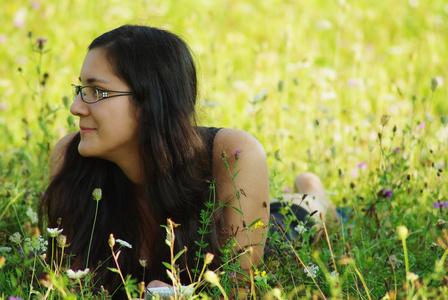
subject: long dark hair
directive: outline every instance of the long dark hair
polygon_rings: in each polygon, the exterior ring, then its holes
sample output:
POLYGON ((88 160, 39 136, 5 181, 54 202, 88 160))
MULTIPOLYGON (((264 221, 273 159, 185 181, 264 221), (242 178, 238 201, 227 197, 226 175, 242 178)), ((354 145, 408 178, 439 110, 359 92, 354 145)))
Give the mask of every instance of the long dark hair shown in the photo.
MULTIPOLYGON (((80 260, 74 264, 79 268, 96 268, 98 286, 103 285, 112 292, 120 284, 119 277, 106 269, 114 266, 108 242, 109 233, 132 244, 133 249, 123 249, 119 259, 123 272, 142 280, 143 268, 139 265, 140 251, 146 244, 150 255, 144 280, 148 282, 155 279, 167 281, 166 271, 161 262, 170 262, 168 247, 164 242, 166 235, 161 225, 166 225, 168 217, 179 224, 175 231, 175 252, 188 248, 187 253, 177 262, 182 269, 195 267, 197 246, 195 242, 202 238, 198 233, 200 213, 209 199, 209 188, 212 177, 211 159, 204 143, 204 132, 196 127, 194 115, 197 95, 197 77, 194 62, 188 47, 182 39, 167 31, 151 27, 126 25, 103 34, 90 43, 89 50, 99 48, 103 50, 116 75, 125 81, 133 92, 132 100, 139 125, 139 149, 144 179, 143 202, 138 201, 135 187, 116 164, 101 159, 82 157, 77 150, 80 139, 79 134, 69 143, 61 170, 54 176, 40 203, 40 219, 47 220, 46 226, 63 228, 70 244, 66 251, 80 260), (102 188, 103 198, 99 203, 98 215, 88 263, 87 258, 96 205, 91 194, 95 188, 102 188), (144 206, 150 211, 149 215, 142 214, 144 206)), ((219 254, 221 226, 212 219, 211 233, 203 237, 208 245, 203 251, 219 254)), ((188 272, 181 272, 182 282, 189 282, 188 272)), ((213 268, 219 266, 219 258, 214 260, 213 268)))

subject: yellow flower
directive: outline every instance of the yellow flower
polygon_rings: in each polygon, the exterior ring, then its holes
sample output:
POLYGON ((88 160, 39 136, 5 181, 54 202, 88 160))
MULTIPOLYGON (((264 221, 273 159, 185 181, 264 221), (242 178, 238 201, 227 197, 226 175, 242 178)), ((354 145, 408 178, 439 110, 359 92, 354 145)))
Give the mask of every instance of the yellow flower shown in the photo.
POLYGON ((264 277, 266 276, 266 271, 262 271, 261 276, 264 277))
POLYGON ((254 272, 255 275, 259 275, 259 272, 257 268, 254 272))
POLYGON ((260 221, 256 222, 258 223, 255 223, 254 227, 255 225, 255 229, 260 228, 258 227, 263 227, 264 225, 265 224, 260 221))

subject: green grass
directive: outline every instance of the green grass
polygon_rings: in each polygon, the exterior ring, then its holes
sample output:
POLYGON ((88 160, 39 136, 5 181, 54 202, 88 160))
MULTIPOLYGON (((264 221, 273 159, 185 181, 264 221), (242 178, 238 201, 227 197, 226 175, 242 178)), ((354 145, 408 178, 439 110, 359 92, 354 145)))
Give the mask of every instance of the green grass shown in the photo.
MULTIPOLYGON (((389 291, 396 292, 398 298, 442 298, 447 291, 446 268, 443 245, 448 243, 437 223, 446 218, 446 208, 433 208, 434 201, 448 202, 447 177, 446 173, 448 134, 446 116, 448 112, 448 39, 448 6, 443 0, 423 1, 318 1, 281 0, 261 1, 132 1, 127 4, 122 1, 34 1, 16 0, 1 5, 0 24, 0 247, 12 247, 12 251, 0 253, 6 259, 0 274, 0 299, 11 295, 29 299, 31 288, 44 294, 47 289, 39 283, 31 270, 42 268, 41 260, 22 256, 8 238, 16 231, 29 238, 36 234, 36 224, 29 209, 36 211, 38 199, 48 182, 48 155, 58 138, 76 129, 76 122, 69 114, 70 83, 76 83, 88 43, 101 33, 127 22, 164 27, 184 37, 195 53, 200 76, 200 99, 199 118, 201 124, 244 129, 258 138, 266 149, 272 180, 271 197, 278 196, 299 172, 310 171, 320 176, 334 204, 352 209, 354 227, 343 230, 329 229, 329 236, 339 275, 336 281, 329 275, 335 268, 325 239, 317 245, 283 244, 280 257, 259 266, 259 273, 266 271, 265 277, 258 276, 256 282, 260 295, 279 287, 284 297, 306 298, 323 293, 326 297, 381 298, 389 291), (406 241, 409 271, 420 276, 416 281, 406 280, 405 254, 402 241, 395 232, 401 224, 410 231, 406 241), (306 264, 320 265, 320 269, 314 283, 306 274, 297 256, 306 264), (34 44, 39 36, 47 39, 42 51, 34 44), (380 190, 392 190, 391 198, 381 194, 380 190), (386 124, 381 122, 383 114, 391 117, 386 124), (393 265, 389 263, 392 256, 399 261, 393 265), (43 86, 44 74, 49 74, 43 86)), ((73 287, 79 285, 63 276, 60 281, 73 287)))

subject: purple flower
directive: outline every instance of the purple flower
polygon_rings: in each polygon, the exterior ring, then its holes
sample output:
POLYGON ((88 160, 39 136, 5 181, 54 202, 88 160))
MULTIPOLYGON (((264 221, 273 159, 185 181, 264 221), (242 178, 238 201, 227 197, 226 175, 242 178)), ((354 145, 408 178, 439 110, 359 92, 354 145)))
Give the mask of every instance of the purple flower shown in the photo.
POLYGON ((290 186, 286 186, 284 190, 285 193, 289 193, 291 190, 290 186))
POLYGON ((360 168, 366 168, 367 166, 368 165, 364 162, 361 162, 357 164, 357 167, 360 168))
POLYGON ((239 157, 239 155, 242 151, 240 149, 236 149, 235 153, 233 155, 237 160, 239 157))
POLYGON ((423 122, 421 123, 417 126, 418 131, 419 130, 421 130, 425 129, 426 125, 426 124, 427 123, 423 122))
POLYGON ((45 44, 47 41, 47 39, 45 38, 37 38, 36 41, 37 46, 39 49, 43 49, 45 44))
POLYGON ((400 151, 400 148, 395 148, 392 150, 396 153, 400 151))
POLYGON ((13 297, 11 296, 7 299, 10 300, 24 300, 22 298, 18 297, 13 297))
POLYGON ((440 202, 440 203, 437 201, 435 201, 433 207, 434 208, 440 208, 442 209, 444 207, 448 207, 448 202, 440 202))
POLYGON ((232 272, 227 274, 231 277, 235 277, 236 273, 235 275, 235 272, 232 272))
POLYGON ((379 194, 380 194, 380 197, 383 197, 392 198, 392 195, 393 191, 391 190, 381 190, 379 194))

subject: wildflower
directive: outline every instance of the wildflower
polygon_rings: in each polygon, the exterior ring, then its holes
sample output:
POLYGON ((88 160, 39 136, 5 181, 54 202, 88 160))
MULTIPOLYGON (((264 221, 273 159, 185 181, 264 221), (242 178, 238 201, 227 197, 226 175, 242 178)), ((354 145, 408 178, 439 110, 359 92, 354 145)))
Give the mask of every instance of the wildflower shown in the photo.
POLYGON ((142 267, 146 267, 147 265, 147 260, 143 259, 139 259, 139 262, 142 267))
POLYGON ((419 276, 416 274, 412 272, 408 272, 406 276, 407 278, 407 280, 411 281, 409 282, 413 282, 417 280, 418 280, 419 276))
POLYGON ((448 202, 441 202, 435 201, 433 207, 434 208, 441 208, 446 207, 448 206, 448 202))
POLYGON ((37 252, 42 251, 40 252, 45 252, 47 251, 48 241, 44 239, 40 234, 39 236, 32 238, 33 239, 27 238, 24 240, 27 245, 29 250, 33 252, 37 252))
POLYGON ((291 189, 290 186, 286 186, 284 190, 285 193, 290 193, 291 189))
POLYGON ((209 265, 212 261, 214 257, 215 256, 211 253, 207 253, 205 256, 204 260, 204 264, 207 265, 209 265))
POLYGON ((259 220, 256 224, 255 222, 255 226, 254 224, 255 229, 260 228, 258 227, 263 227, 264 225, 265 224, 260 221, 259 220))
POLYGON ((382 114, 381 120, 380 122, 383 127, 386 126, 389 121, 391 116, 389 115, 384 114, 383 116, 382 114))
POLYGON ((5 265, 6 261, 6 260, 5 256, 1 256, 0 259, 0 269, 5 265))
POLYGON ((14 17, 14 19, 13 23, 15 27, 20 28, 24 26, 26 22, 26 20, 27 10, 24 8, 20 8, 16 13, 14 17))
POLYGON ((306 232, 307 230, 307 228, 301 224, 299 224, 293 229, 296 231, 300 234, 302 234, 306 232))
POLYGON ((85 277, 89 272, 90 271, 89 268, 85 268, 87 269, 81 271, 81 270, 76 271, 76 272, 71 269, 67 270, 67 276, 72 279, 79 279, 85 277))
POLYGON ((368 167, 366 166, 368 165, 364 162, 359 162, 361 163, 358 163, 357 167, 361 169, 364 168, 368 167))
POLYGON ((266 271, 262 271, 261 276, 261 277, 265 277, 266 275, 266 271))
POLYGON ((138 283, 138 289, 140 293, 144 293, 145 292, 145 288, 146 286, 144 281, 142 281, 138 283))
POLYGON ((67 237, 66 236, 61 234, 61 236, 60 234, 57 238, 57 242, 60 247, 63 248, 66 246, 66 241, 67 237))
POLYGON ((22 298, 18 297, 13 297, 11 296, 7 299, 10 300, 24 300, 22 298))
POLYGON ((431 91, 434 92, 435 92, 436 89, 438 85, 438 82, 437 78, 432 78, 431 81, 431 91))
POLYGON ((381 190, 379 194, 380 197, 386 198, 386 197, 390 199, 391 197, 392 199, 392 195, 393 191, 391 190, 381 190))
POLYGON ((36 10, 40 8, 40 3, 38 1, 35 1, 31 2, 31 5, 34 10, 36 10))
POLYGON ((318 270, 319 272, 319 268, 318 266, 311 263, 309 263, 305 269, 304 267, 304 271, 308 277, 311 277, 316 278, 317 276, 318 270), (308 273, 307 271, 308 268, 308 273))
POLYGON ((99 188, 95 188, 92 194, 92 195, 94 199, 94 200, 98 201, 102 199, 102 190, 99 188))
POLYGON ((0 247, 0 252, 4 252, 8 253, 12 251, 12 248, 10 247, 0 247))
POLYGON ((37 213, 35 212, 34 212, 32 208, 28 208, 27 212, 26 210, 26 215, 29 217, 30 221, 32 224, 36 224, 38 221, 37 213))
POLYGON ((339 275, 339 273, 335 270, 333 271, 329 274, 333 277, 338 277, 339 275))
POLYGON ((442 230, 445 226, 447 222, 445 220, 441 219, 439 219, 436 224, 436 225, 439 230, 442 230))
POLYGON ((426 124, 427 123, 423 122, 421 123, 417 126, 418 131, 419 130, 421 130, 425 129, 426 125, 426 124))
POLYGON ((22 237, 20 233, 18 232, 16 232, 10 236, 9 239, 12 243, 16 244, 20 244, 22 240, 22 237))
POLYGON ((108 242, 110 247, 113 248, 115 245, 115 239, 112 233, 111 232, 108 242))
POLYGON ((45 44, 47 41, 47 39, 45 38, 37 38, 36 42, 38 49, 42 50, 43 49, 45 44))
POLYGON ((120 244, 122 246, 126 247, 130 249, 132 249, 132 245, 129 243, 125 241, 120 239, 116 239, 116 242, 120 244))
POLYGON ((391 255, 388 260, 388 261, 390 264, 392 266, 396 268, 400 268, 400 267, 403 263, 403 261, 397 258, 396 255, 391 255))
MULTIPOLYGON (((7 106, 7 104, 5 103, 0 103, 0 111, 6 110, 7 106)), ((1 43, 1 35, 0 37, 0 45, 1 43)))
POLYGON ((219 284, 219 278, 213 271, 207 270, 204 274, 204 279, 214 285, 218 286, 219 284))
POLYGON ((397 231, 398 235, 401 239, 406 239, 408 236, 408 231, 407 227, 401 225, 397 227, 397 231))
POLYGON ((435 250, 439 248, 440 246, 436 243, 434 242, 433 241, 429 247, 431 250, 435 250))
POLYGON ((236 149, 235 153, 233 154, 236 160, 237 159, 239 158, 239 155, 242 151, 240 149, 236 149))
POLYGON ((47 228, 47 231, 51 238, 52 236, 52 238, 57 237, 61 232, 62 234, 63 229, 53 228, 47 228))
POLYGON ((398 153, 400 150, 400 148, 395 148, 392 150, 396 153, 398 153))
POLYGON ((227 274, 231 277, 235 277, 236 273, 235 272, 231 272, 227 274))

